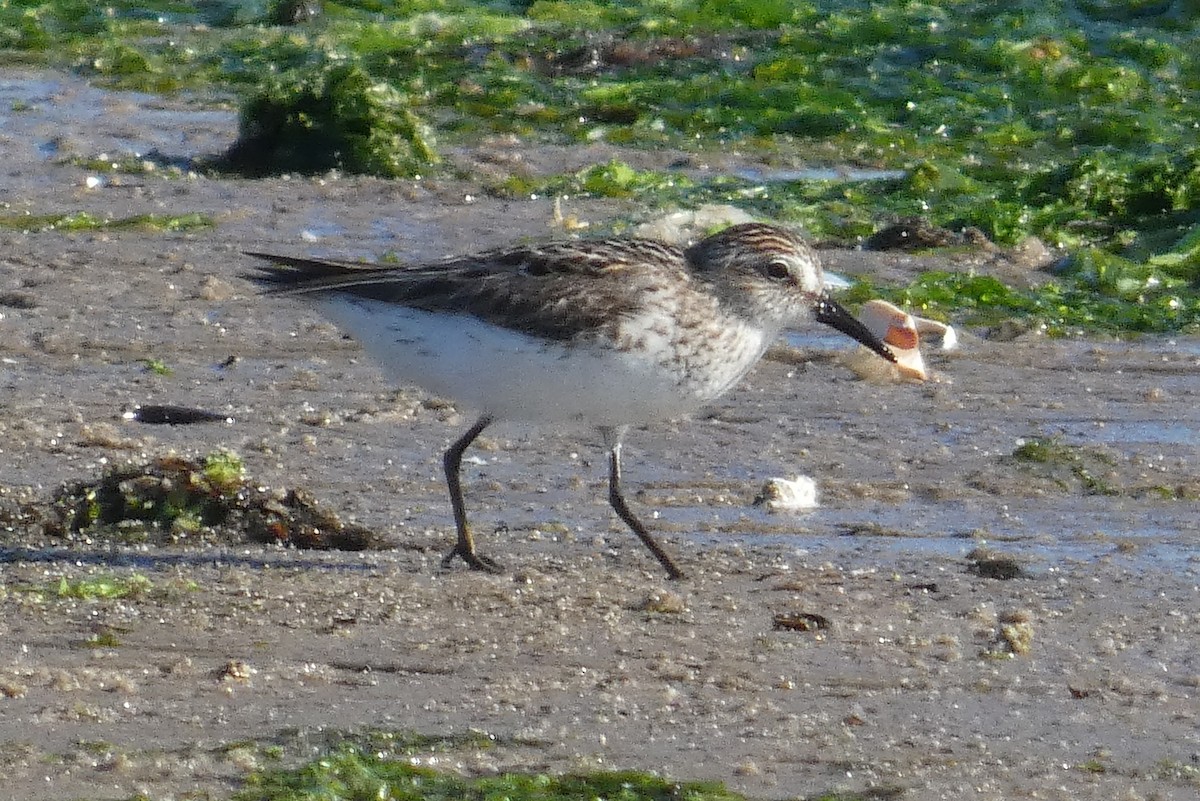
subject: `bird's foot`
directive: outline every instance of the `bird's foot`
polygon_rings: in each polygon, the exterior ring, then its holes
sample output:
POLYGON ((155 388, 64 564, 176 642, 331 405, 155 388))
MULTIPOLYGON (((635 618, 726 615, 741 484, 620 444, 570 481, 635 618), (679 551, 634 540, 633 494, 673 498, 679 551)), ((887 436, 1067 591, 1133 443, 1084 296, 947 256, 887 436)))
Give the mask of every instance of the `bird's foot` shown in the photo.
POLYGON ((494 574, 504 573, 504 568, 497 562, 487 557, 477 554, 474 549, 465 547, 460 542, 444 557, 441 564, 443 568, 448 568, 456 557, 461 557, 471 569, 494 574))

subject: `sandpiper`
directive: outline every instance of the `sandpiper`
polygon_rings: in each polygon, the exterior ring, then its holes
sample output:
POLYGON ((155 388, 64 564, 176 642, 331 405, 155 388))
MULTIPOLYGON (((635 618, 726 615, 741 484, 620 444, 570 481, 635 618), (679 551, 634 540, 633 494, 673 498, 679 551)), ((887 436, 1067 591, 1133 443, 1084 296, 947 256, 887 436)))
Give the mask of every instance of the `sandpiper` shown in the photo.
POLYGON ((300 295, 354 337, 394 380, 450 398, 480 411, 480 417, 444 453, 443 462, 458 538, 442 565, 459 556, 472 568, 496 573, 501 566, 477 551, 464 507, 460 473, 462 454, 494 420, 586 424, 597 427, 608 450, 609 503, 674 579, 685 575, 628 506, 621 491, 621 447, 628 427, 687 414, 727 392, 747 373, 786 327, 814 319, 853 337, 890 361, 895 359, 885 344, 828 295, 817 254, 795 233, 774 225, 747 223, 728 228, 685 248, 650 239, 612 238, 519 245, 419 266, 385 266, 254 252, 246 254, 275 263, 247 277, 265 286, 268 295, 300 295))

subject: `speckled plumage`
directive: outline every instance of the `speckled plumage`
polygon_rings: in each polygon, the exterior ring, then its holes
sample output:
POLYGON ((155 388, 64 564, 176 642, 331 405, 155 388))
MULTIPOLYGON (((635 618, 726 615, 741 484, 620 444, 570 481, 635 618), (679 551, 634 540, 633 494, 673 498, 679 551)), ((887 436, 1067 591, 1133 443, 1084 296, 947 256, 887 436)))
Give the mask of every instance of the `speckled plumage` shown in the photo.
POLYGON ((754 223, 735 226, 686 248, 646 239, 597 239, 510 247, 422 266, 383 266, 253 253, 276 264, 252 276, 273 294, 304 296, 361 343, 392 377, 468 404, 483 412, 477 424, 446 453, 445 464, 460 540, 446 561, 459 554, 474 567, 492 569, 495 564, 477 555, 462 506, 458 472, 462 452, 493 419, 587 423, 600 429, 610 450, 610 502, 674 578, 683 574, 626 507, 619 488, 621 438, 627 426, 685 414, 727 392, 756 362, 784 328, 814 318, 844 331, 890 358, 886 348, 825 294, 823 276, 816 254, 795 234, 780 227, 754 223))

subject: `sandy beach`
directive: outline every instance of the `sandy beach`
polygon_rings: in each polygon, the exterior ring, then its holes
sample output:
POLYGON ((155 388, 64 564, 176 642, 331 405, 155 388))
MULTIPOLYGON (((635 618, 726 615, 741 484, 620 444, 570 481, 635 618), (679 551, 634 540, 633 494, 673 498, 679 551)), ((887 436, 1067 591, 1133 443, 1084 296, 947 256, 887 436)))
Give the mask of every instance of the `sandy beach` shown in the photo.
MULTIPOLYGON (((89 188, 89 170, 57 160, 137 144, 183 155, 217 151, 236 135, 234 114, 94 90, 68 77, 41 74, 18 90, 42 94, 47 113, 0 128, 8 215, 86 212, 101 216, 211 214, 215 228, 185 231, 0 232, 0 505, 5 521, 0 555, 0 799, 226 798, 271 752, 289 763, 311 758, 344 733, 374 729, 462 737, 421 762, 459 772, 638 768, 684 780, 717 779, 755 799, 794 798, 839 791, 902 799, 1195 799, 1200 791, 1200 561, 1195 538, 1200 482, 1200 339, 1149 337, 1129 342, 964 330, 959 351, 929 356, 937 380, 920 385, 862 382, 841 362, 851 343, 804 332, 772 353, 739 388, 693 419, 633 431, 627 439, 625 483, 631 501, 691 575, 671 583, 606 506, 603 451, 594 432, 501 427, 487 433, 463 472, 482 551, 507 565, 499 577, 439 567, 453 534, 440 453, 472 421, 471 410, 388 384, 351 341, 297 302, 261 299, 239 275, 253 266, 243 249, 364 257, 390 250, 413 261, 562 232, 551 199, 498 201, 469 180, 405 182, 353 178, 244 180, 112 174, 89 188), (330 509, 387 537, 390 550, 315 552, 251 545, 133 546, 49 537, 18 510, 111 465, 169 454, 200 455, 231 448, 263 487, 302 487, 330 509), (822 505, 810 513, 770 514, 752 502, 767 478, 805 474, 817 481, 822 505), (124 599, 58 597, 55 585, 96 575, 144 576, 148 590, 124 599), (222 413, 230 422, 152 427, 126 418, 136 404, 182 404, 222 413), (1033 437, 1060 443, 1062 458, 1043 464, 1013 457, 1033 437), (982 553, 1013 560, 1020 575, 1006 581, 972 567, 982 553), (71 103, 100 103, 97 117, 72 124, 71 103), (829 625, 805 631, 786 623, 820 618, 829 625)), ((1030 268, 1015 254, 984 252, 933 256, 834 250, 822 254, 833 270, 897 282, 932 266, 994 272, 1012 281, 1030 268)), ((597 225, 629 209, 607 202, 567 201, 566 212, 597 225)), ((600 149, 522 154, 531 163, 604 157, 600 149)))

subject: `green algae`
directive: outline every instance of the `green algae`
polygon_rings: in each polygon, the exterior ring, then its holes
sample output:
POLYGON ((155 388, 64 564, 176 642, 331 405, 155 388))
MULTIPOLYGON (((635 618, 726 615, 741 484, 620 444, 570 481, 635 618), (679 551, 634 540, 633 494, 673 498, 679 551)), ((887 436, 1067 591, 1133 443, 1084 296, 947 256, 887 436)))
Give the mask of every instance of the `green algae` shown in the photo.
MULTIPOLYGON (((317 801, 322 798, 343 801, 433 801, 443 799, 483 799, 519 801, 578 801, 585 799, 616 801, 746 801, 746 797, 725 788, 720 782, 678 781, 637 770, 603 770, 561 774, 509 772, 476 777, 418 766, 421 757, 433 754, 460 754, 490 749, 497 741, 493 735, 473 730, 463 734, 431 735, 408 731, 369 730, 365 732, 331 731, 289 731, 275 744, 254 740, 230 741, 210 751, 216 760, 238 755, 241 763, 253 762, 259 766, 245 777, 242 788, 228 797, 233 801, 317 801), (296 764, 297 753, 307 761, 296 764)), ((861 801, 900 798, 904 789, 885 785, 863 793, 837 792, 803 797, 813 801, 861 801)), ((150 756, 152 752, 137 752, 141 756, 150 756)), ((506 744, 520 746, 518 740, 506 744)))
POLYGON ((0 217, 0 229, 24 231, 56 231, 71 232, 105 230, 137 230, 145 232, 176 232, 210 228, 216 225, 210 216, 202 213, 187 213, 179 215, 143 214, 120 218, 108 218, 81 211, 64 214, 24 215, 10 215, 0 217))
POLYGON ((151 358, 146 358, 139 360, 146 372, 160 376, 169 376, 173 374, 173 370, 166 363, 159 359, 151 358))
MULTIPOLYGON (((994 277, 965 272, 926 271, 906 286, 883 286, 862 280, 845 298, 856 303, 878 296, 926 317, 969 325, 995 326, 1012 319, 1024 320, 1053 336, 1095 332, 1165 333, 1200 330, 1200 228, 1195 226, 1159 252, 1138 260, 1095 246, 1082 246, 1061 261, 1051 279, 1031 287, 1011 287, 994 277)), ((871 222, 863 216, 862 196, 880 182, 842 180, 794 182, 783 189, 725 177, 700 182, 678 172, 637 170, 620 161, 609 161, 566 176, 557 176, 538 182, 518 178, 495 188, 499 194, 566 195, 631 198, 648 205, 693 207, 709 203, 732 203, 762 216, 796 223, 818 238, 848 239, 871 233, 871 222)), ((1135 241, 1130 250, 1143 247, 1135 241)))
POLYGON ((293 172, 318 173, 333 169, 392 177, 413 177, 440 161, 427 126, 416 116, 404 95, 387 82, 375 81, 358 66, 340 64, 327 70, 318 69, 273 82, 250 97, 242 109, 239 138, 217 166, 253 176, 293 172))
POLYGON ((242 459, 236 454, 230 451, 218 450, 205 456, 201 473, 205 484, 220 493, 234 493, 241 489, 245 476, 245 468, 242 459))
POLYGON ((134 574, 127 577, 108 575, 91 576, 72 580, 64 577, 59 580, 51 594, 56 597, 84 600, 99 599, 119 599, 144 596, 153 586, 152 582, 143 575, 134 574))
POLYGON ((57 581, 51 581, 41 584, 16 584, 8 585, 7 589, 21 593, 26 597, 39 603, 44 603, 54 600, 97 600, 136 599, 147 595, 155 588, 150 579, 141 574, 121 575, 101 573, 77 578, 60 577, 57 581))
POLYGON ((414 765, 408 762, 385 759, 353 747, 344 747, 297 769, 278 769, 254 773, 247 782, 247 787, 234 795, 235 801, 299 801, 303 799, 338 798, 347 801, 376 801, 380 799, 431 799, 454 798, 506 799, 536 801, 570 801, 587 798, 608 799, 615 801, 735 801, 744 797, 728 791, 719 783, 675 782, 642 772, 624 771, 555 776, 546 774, 509 774, 471 779, 414 765))
POLYGON ((1054 438, 1032 437, 1022 442, 1012 453, 1011 459, 1017 463, 1033 468, 1032 473, 1039 477, 1051 480, 1066 490, 1076 485, 1084 495, 1118 495, 1122 492, 1099 474, 1110 472, 1115 463, 1112 458, 1095 449, 1068 445, 1054 438))
MULTIPOLYGON (((902 171, 904 178, 882 181, 749 181, 723 176, 690 184, 671 174, 631 174, 605 164, 582 176, 501 179, 493 191, 518 196, 563 186, 584 193, 635 200, 647 208, 732 201, 758 214, 804 225, 817 236, 856 241, 900 218, 919 215, 951 231, 973 226, 1001 245, 1033 235, 1067 250, 1080 275, 1057 282, 1063 304, 1092 306, 1081 314, 1046 315, 1050 326, 1149 331, 1181 330, 1195 325, 1197 248, 1176 246, 1200 229, 1200 102, 1200 64, 1194 47, 1200 16, 1179 4, 1043 3, 1022 0, 1000 7, 977 0, 879 1, 676 0, 504 3, 449 0, 326 2, 322 14, 284 14, 279 3, 116 2, 99 6, 74 0, 0 2, 0 58, 67 66, 110 86, 164 92, 186 88, 232 90, 241 96, 244 140, 260 144, 231 154, 253 168, 266 151, 270 171, 344 169, 393 176, 438 173, 438 151, 432 136, 452 147, 502 132, 534 144, 603 141, 631 148, 671 148, 695 154, 742 152, 750 163, 902 171), (1144 312, 1123 288, 1088 284, 1095 263, 1124 259, 1178 282, 1170 297, 1151 286, 1144 312)), ((1040 309, 1056 302, 1050 293, 1032 300, 1040 309)))
POLYGON ((297 548, 359 550, 388 547, 386 541, 372 530, 340 520, 302 489, 271 491, 246 476, 241 458, 230 451, 218 450, 199 460, 170 455, 144 462, 108 466, 95 478, 62 485, 47 503, 32 506, 46 536, 63 541, 106 541, 124 544, 197 544, 254 542, 293 546, 297 548))
MULTIPOLYGON (((582 799, 604 799, 608 801, 746 801, 746 796, 730 791, 718 782, 681 782, 640 771, 599 771, 559 775, 540 773, 508 773, 472 778, 413 765, 405 759, 396 760, 349 744, 338 746, 325 755, 297 768, 278 767, 253 773, 242 790, 234 794, 233 801, 312 801, 335 798, 345 801, 464 799, 509 799, 513 801, 578 801, 582 799)), ((903 790, 884 788, 865 795, 854 793, 834 793, 811 797, 815 801, 861 801, 899 797, 903 790)))
POLYGON ((218 451, 199 462, 167 457, 150 465, 112 468, 98 481, 65 486, 52 504, 57 515, 51 530, 55 533, 97 531, 106 527, 121 531, 122 539, 144 537, 145 528, 157 528, 180 535, 193 534, 204 526, 215 526, 225 521, 238 507, 244 496, 240 458, 230 453, 218 451))
POLYGON ((970 325, 995 326, 1010 320, 1026 321, 1053 337, 1093 332, 1122 333, 1165 333, 1200 330, 1200 299, 1194 280, 1179 277, 1154 265, 1135 262, 1091 247, 1066 260, 1054 279, 1035 287, 1014 288, 994 277, 965 272, 927 271, 906 286, 892 287, 861 281, 847 293, 846 300, 858 302, 879 296, 924 317, 970 325))

